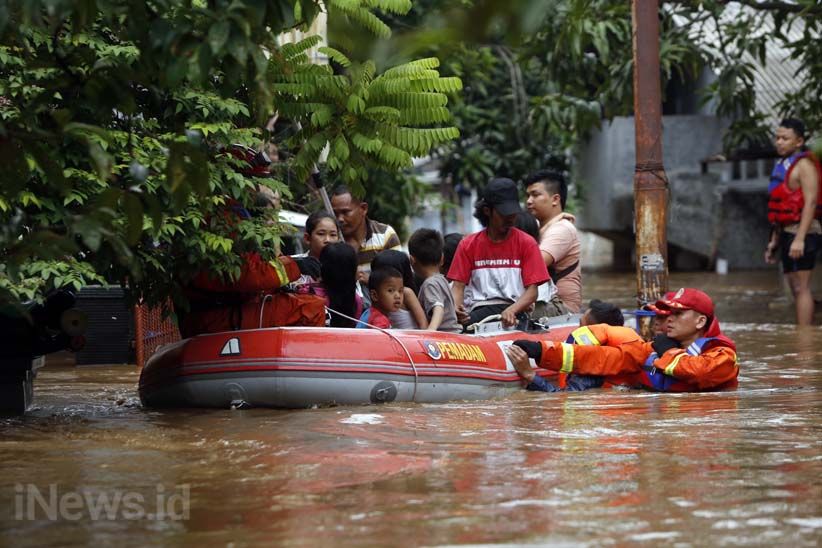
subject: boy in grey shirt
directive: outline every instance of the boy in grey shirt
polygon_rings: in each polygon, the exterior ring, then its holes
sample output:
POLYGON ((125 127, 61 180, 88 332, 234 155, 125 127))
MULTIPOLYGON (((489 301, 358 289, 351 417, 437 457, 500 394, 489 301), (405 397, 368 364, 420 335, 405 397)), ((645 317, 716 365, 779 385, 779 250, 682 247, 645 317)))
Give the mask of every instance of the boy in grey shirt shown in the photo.
POLYGON ((437 230, 423 228, 415 231, 409 239, 408 246, 412 266, 416 274, 424 280, 420 287, 418 298, 429 321, 428 329, 458 333, 462 332, 462 327, 457 320, 455 303, 447 279, 439 272, 443 261, 443 238, 437 230))

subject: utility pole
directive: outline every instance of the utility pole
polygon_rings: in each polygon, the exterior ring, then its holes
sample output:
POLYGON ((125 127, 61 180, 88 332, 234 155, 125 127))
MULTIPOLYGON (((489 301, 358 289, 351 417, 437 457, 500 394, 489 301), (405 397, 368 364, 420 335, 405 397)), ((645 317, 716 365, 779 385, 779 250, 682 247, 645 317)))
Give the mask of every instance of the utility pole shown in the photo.
MULTIPOLYGON (((667 291, 668 281, 666 224, 668 199, 668 181, 663 167, 660 69, 659 52, 659 23, 658 0, 633 0, 632 16, 633 22, 633 74, 636 163, 634 178, 634 191, 637 279, 637 299, 640 306, 658 299, 667 291)), ((650 322, 643 326, 643 332, 650 327, 650 322)))

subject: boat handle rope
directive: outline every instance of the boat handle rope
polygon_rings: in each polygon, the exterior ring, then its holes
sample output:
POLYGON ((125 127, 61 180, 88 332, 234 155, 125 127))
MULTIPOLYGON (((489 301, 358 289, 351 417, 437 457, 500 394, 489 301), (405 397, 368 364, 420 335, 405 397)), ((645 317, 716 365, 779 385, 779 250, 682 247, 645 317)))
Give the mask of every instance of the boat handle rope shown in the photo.
POLYGON ((263 298, 262 302, 260 306, 259 323, 259 328, 262 329, 263 325, 263 318, 265 305, 267 300, 269 299, 273 299, 273 295, 271 294, 266 294, 263 298))
POLYGON ((364 324, 370 328, 375 329, 384 333, 396 341, 403 349, 408 359, 414 373, 414 386, 412 394, 412 402, 416 402, 416 396, 418 380, 418 372, 414 361, 409 351, 404 343, 395 335, 387 330, 370 324, 364 321, 354 318, 329 307, 325 307, 328 311, 355 322, 364 324))

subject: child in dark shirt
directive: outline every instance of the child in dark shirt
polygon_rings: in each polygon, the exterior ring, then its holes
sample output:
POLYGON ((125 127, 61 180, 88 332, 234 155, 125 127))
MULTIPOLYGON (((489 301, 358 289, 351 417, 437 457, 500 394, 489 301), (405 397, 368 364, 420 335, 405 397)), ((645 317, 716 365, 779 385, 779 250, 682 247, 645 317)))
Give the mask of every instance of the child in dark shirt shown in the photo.
POLYGON ((443 262, 443 238, 437 230, 422 228, 413 233, 408 244, 412 265, 416 274, 424 280, 420 286, 419 300, 428 319, 428 329, 458 333, 463 330, 457 320, 455 303, 447 280, 444 275, 440 273, 440 267, 443 262))

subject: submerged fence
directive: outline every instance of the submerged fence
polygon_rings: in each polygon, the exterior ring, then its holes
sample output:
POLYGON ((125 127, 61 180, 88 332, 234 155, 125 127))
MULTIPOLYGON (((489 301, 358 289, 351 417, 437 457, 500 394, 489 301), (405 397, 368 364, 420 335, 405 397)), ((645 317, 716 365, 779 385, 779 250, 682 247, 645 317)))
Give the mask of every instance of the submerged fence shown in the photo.
POLYGON ((145 363, 156 351, 160 346, 178 341, 181 337, 176 324, 170 316, 164 316, 162 306, 150 307, 144 304, 134 306, 135 342, 135 350, 137 366, 142 368, 145 363))

